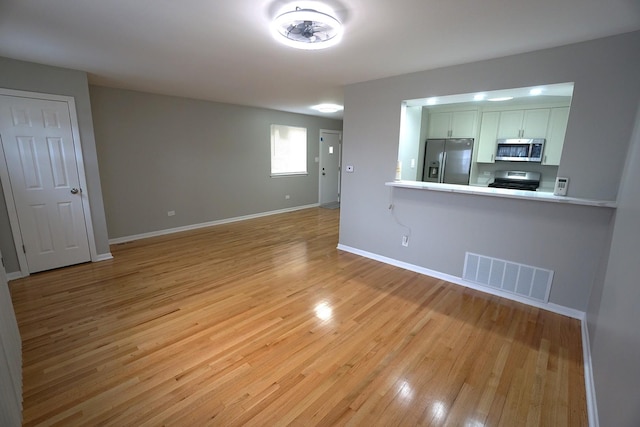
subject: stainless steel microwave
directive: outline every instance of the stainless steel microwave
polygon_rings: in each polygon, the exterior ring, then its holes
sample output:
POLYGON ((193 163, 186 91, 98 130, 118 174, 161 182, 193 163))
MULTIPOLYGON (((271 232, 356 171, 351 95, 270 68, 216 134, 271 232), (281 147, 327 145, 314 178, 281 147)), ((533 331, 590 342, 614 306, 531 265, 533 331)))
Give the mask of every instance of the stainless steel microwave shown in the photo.
POLYGON ((532 162, 541 162, 543 154, 545 139, 541 138, 537 138, 533 139, 497 139, 497 150, 495 160, 498 161, 509 161, 532 162))

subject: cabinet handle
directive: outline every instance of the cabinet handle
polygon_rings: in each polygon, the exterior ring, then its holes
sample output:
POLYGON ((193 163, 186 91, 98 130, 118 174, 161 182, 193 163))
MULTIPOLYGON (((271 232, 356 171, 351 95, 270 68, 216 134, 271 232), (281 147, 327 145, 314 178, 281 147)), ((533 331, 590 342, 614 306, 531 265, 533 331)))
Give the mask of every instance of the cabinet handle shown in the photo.
POLYGON ((544 156, 543 164, 546 164, 547 162, 547 155, 544 156))
POLYGON ((494 154, 491 154, 491 160, 493 163, 494 159, 494 154))

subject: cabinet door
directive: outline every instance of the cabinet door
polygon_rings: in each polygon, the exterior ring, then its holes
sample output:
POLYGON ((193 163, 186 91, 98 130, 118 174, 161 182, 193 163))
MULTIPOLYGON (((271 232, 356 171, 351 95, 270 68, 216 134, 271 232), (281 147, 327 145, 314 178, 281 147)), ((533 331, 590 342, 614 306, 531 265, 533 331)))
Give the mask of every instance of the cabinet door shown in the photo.
POLYGON ((498 131, 498 126, 500 118, 500 113, 496 112, 486 112, 482 114, 482 118, 477 148, 477 157, 476 161, 479 163, 494 163, 497 143, 496 142, 498 131))
POLYGON ((513 110, 509 111, 504 111, 500 113, 499 123, 498 130, 498 138, 519 138, 521 134, 524 112, 524 110, 513 110))
POLYGON ((567 127, 569 112, 569 107, 562 107, 560 108, 552 108, 550 115, 549 125, 542 163, 544 165, 559 165, 560 161, 567 127))
POLYGON ((531 110, 524 110, 523 124, 522 127, 523 131, 520 135, 524 138, 545 138, 547 133, 547 128, 549 120, 550 109, 533 109, 531 110))
POLYGON ((448 112, 444 112, 440 113, 429 113, 427 135, 429 139, 442 138, 449 138, 449 131, 451 128, 451 121, 452 113, 448 112))
POLYGON ((450 134, 452 138, 476 138, 475 130, 476 128, 477 111, 460 111, 458 112, 453 112, 451 122, 451 132, 450 134))

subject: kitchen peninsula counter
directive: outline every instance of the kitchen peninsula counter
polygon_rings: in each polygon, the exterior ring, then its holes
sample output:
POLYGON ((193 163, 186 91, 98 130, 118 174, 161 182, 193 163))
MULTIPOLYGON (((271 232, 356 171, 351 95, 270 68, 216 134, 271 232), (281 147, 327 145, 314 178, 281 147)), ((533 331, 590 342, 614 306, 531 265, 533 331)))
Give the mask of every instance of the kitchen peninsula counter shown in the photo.
POLYGON ((412 181, 400 181, 385 182, 386 186, 399 188, 467 194, 483 196, 509 198, 529 200, 534 201, 569 204, 598 207, 613 208, 617 207, 617 201, 608 201, 585 199, 563 196, 557 196, 550 192, 532 191, 516 190, 477 186, 473 186, 412 181))

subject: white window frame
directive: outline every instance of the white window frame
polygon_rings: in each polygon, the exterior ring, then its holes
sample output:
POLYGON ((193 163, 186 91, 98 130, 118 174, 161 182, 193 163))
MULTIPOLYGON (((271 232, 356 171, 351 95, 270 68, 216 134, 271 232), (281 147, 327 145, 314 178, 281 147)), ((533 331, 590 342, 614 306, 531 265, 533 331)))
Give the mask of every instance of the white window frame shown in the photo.
POLYGON ((307 128, 272 124, 271 127, 271 148, 270 152, 271 160, 270 166, 271 172, 271 177, 286 176, 304 176, 308 175, 308 162, 307 153, 308 151, 307 128))

